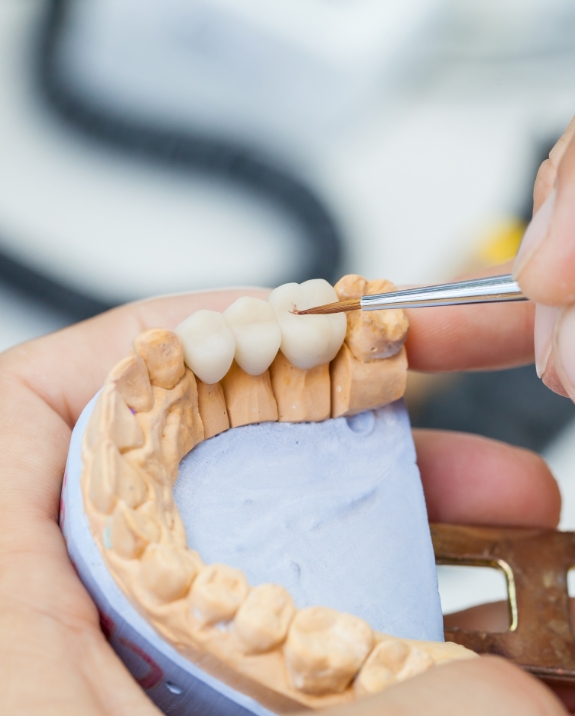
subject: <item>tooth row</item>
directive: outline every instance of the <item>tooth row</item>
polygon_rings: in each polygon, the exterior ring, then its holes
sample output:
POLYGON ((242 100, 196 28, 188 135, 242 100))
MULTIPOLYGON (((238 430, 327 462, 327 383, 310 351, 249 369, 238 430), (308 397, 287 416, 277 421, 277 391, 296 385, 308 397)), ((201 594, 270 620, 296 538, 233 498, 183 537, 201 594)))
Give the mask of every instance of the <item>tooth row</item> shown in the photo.
MULTIPOLYGON (((111 372, 88 425, 83 446, 84 470, 82 484, 87 504, 93 505, 92 525, 111 570, 124 588, 162 629, 171 624, 176 643, 209 632, 211 648, 217 649, 217 635, 237 639, 237 653, 251 655, 281 652, 281 674, 288 674, 284 694, 299 694, 299 703, 309 704, 305 699, 341 693, 352 687, 356 695, 370 694, 422 671, 438 662, 471 655, 460 646, 442 644, 439 655, 424 646, 375 634, 362 619, 319 606, 297 611, 288 592, 281 586, 268 584, 251 588, 241 571, 222 564, 203 565, 199 555, 186 547, 185 531, 171 493, 180 460, 194 445, 230 426, 238 416, 230 385, 197 381, 184 364, 185 347, 172 332, 155 328, 137 336, 134 355, 120 362, 111 372)), ((317 374, 289 362, 289 331, 281 332, 282 352, 275 359, 270 372, 252 377, 239 363, 236 351, 241 343, 244 357, 252 351, 273 359, 270 324, 270 306, 274 306, 277 324, 290 321, 288 297, 299 308, 332 300, 334 296, 312 291, 314 281, 309 289, 288 284, 257 314, 259 326, 251 331, 249 316, 255 311, 249 300, 235 303, 229 323, 235 326, 233 355, 228 355, 227 376, 243 369, 245 377, 233 381, 234 390, 243 381, 255 381, 261 394, 260 414, 267 404, 266 382, 309 379, 325 386, 326 362, 336 348, 332 333, 324 335, 324 353, 314 347, 314 356, 323 363, 317 374), (236 367, 229 371, 235 355, 236 367), (288 335, 284 354, 284 334, 288 335)), ((221 324, 232 334, 227 317, 192 322, 188 334, 208 336, 206 344, 216 345, 226 337, 221 324), (215 321, 220 327, 213 338, 215 321)), ((200 364, 209 352, 193 354, 200 364)), ((218 657, 226 659, 225 640, 218 657)), ((233 663, 241 672, 242 660, 233 663)), ((210 369, 209 359, 201 365, 210 369)))
POLYGON ((206 310, 197 311, 177 327, 175 331, 182 343, 186 364, 203 383, 212 384, 219 382, 228 372, 234 360, 250 376, 262 375, 271 365, 280 349, 295 367, 306 369, 329 363, 335 356, 343 343, 347 325, 345 315, 339 314, 328 316, 297 316, 292 313, 294 308, 303 309, 338 300, 335 290, 324 279, 314 279, 301 284, 291 283, 275 289, 267 301, 250 297, 239 297, 223 314, 206 310))
POLYGON ((283 285, 273 291, 267 301, 248 297, 240 298, 222 314, 212 311, 198 311, 183 322, 176 330, 182 342, 186 362, 203 385, 215 385, 222 380, 224 392, 218 399, 227 403, 224 410, 208 408, 206 436, 212 436, 228 428, 266 420, 295 421, 318 421, 380 407, 402 397, 406 388, 407 362, 404 344, 407 333, 408 323, 403 311, 363 312, 318 316, 295 316, 292 310, 395 288, 387 281, 368 281, 360 276, 350 275, 341 279, 334 289, 325 281, 320 279, 283 285), (263 376, 261 381, 250 381, 250 377, 263 376), (270 369, 271 389, 266 375, 270 369))

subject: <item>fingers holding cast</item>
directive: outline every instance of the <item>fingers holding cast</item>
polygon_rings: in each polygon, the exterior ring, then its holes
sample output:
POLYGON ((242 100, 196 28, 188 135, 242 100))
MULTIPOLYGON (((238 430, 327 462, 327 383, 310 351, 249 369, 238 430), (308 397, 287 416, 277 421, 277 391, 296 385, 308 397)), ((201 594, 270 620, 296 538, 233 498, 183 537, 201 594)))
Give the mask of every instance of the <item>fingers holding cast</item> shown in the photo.
POLYGON ((18 346, 0 355, 0 371, 21 383, 37 395, 72 428, 85 405, 101 387, 111 367, 128 353, 133 338, 144 329, 155 327, 174 328, 194 312, 205 308, 222 312, 241 296, 267 297, 269 290, 247 288, 200 292, 150 299, 125 305, 54 333, 18 346))
POLYGON ((326 712, 326 716, 376 716, 386 714, 393 716, 485 716, 507 716, 514 713, 523 716, 566 716, 567 712, 551 691, 533 677, 507 662, 495 657, 483 657, 479 659, 466 660, 438 667, 388 689, 375 697, 363 699, 353 704, 326 712))
POLYGON ((465 524, 518 526, 552 528, 556 527, 560 518, 561 498, 557 484, 545 461, 535 453, 476 435, 435 430, 414 430, 414 440, 430 521, 465 524))
POLYGON ((534 335, 534 345, 535 361, 537 373, 547 387, 559 394, 570 398, 575 402, 575 303, 565 306, 549 306, 538 303, 535 308, 534 335))

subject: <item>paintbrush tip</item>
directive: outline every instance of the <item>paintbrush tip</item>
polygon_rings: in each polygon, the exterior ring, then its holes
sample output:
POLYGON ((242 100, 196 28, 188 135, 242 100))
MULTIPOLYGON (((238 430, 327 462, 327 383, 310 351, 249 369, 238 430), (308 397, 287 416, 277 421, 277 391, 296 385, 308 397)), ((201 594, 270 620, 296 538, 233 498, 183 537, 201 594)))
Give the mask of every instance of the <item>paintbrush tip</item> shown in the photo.
POLYGON ((349 300, 333 303, 302 310, 295 310, 292 312, 296 315, 326 315, 357 310, 361 308, 360 299, 351 299, 349 300))

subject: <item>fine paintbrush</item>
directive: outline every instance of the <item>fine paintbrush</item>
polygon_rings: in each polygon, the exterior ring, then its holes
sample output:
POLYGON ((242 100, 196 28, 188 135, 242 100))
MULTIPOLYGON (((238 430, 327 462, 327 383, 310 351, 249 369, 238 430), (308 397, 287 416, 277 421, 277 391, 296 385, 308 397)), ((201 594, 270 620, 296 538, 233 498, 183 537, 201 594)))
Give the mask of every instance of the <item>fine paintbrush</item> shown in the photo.
POLYGON ((528 300, 522 293, 517 283, 510 274, 491 277, 401 290, 386 293, 370 295, 306 309, 292 311, 298 315, 321 315, 358 310, 377 310, 428 307, 528 300))

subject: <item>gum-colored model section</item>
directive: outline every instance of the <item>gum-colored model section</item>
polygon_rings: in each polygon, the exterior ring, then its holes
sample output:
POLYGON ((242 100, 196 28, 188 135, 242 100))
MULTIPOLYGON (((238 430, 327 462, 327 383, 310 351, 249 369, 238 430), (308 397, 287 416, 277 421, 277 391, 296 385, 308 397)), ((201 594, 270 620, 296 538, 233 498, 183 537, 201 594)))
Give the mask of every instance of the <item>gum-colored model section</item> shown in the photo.
POLYGON ((90 484, 89 496, 91 501, 100 512, 107 514, 111 513, 118 500, 123 500, 125 504, 131 508, 136 508, 146 501, 148 494, 145 477, 139 469, 131 465, 120 453, 113 440, 104 437, 96 447, 92 459, 92 466, 93 478, 90 484))
POLYGON ((108 382, 115 384, 119 393, 125 401, 128 407, 137 412, 145 412, 151 409, 153 402, 153 397, 151 384, 147 368, 142 358, 138 355, 130 355, 118 363, 111 371, 108 378, 108 382))
POLYGON ((143 511, 133 510, 120 500, 108 521, 107 528, 107 537, 111 549, 125 559, 136 559, 140 557, 147 545, 160 541, 161 532, 157 523, 143 511))
MULTIPOLYGON (((356 359, 363 362, 391 357, 399 351, 406 340, 409 324, 405 313, 400 309, 391 309, 378 311, 352 311, 347 314, 347 330, 345 341, 356 359)), ((381 280, 368 281, 359 275, 346 275, 335 286, 339 300, 358 298, 364 295, 390 292, 396 290, 395 285, 389 281, 381 280)))
POLYGON ((317 422, 325 420, 330 417, 331 396, 329 363, 306 370, 298 368, 292 364, 280 351, 270 367, 271 382, 274 396, 276 400, 280 422, 317 422))
MULTIPOLYGON (((133 354, 112 369, 92 413, 84 436, 81 484, 90 527, 110 572, 134 606, 177 651, 209 673, 279 714, 293 713, 305 707, 322 708, 343 704, 451 660, 477 656, 459 645, 398 639, 374 632, 363 619, 318 606, 297 611, 290 594, 281 586, 270 584, 251 587, 241 571, 223 564, 205 565, 198 554, 187 547, 185 530, 172 494, 181 458, 202 440, 230 427, 278 419, 278 402, 282 420, 320 420, 328 417, 330 405, 328 364, 304 370, 295 368, 280 354, 272 366, 273 390, 269 371, 251 377, 234 362, 221 384, 200 383, 183 362, 183 353, 177 335, 164 329, 153 329, 136 337, 133 354)), ((403 347, 394 357, 367 362, 357 361, 346 342, 331 365, 332 415, 343 415, 383 405, 402 396, 405 385, 406 357, 403 347)))
POLYGON ((353 355, 349 346, 345 342, 331 365, 331 385, 332 417, 351 415, 388 404, 402 397, 405 391, 407 376, 407 360, 406 351, 403 346, 398 353, 390 358, 366 362, 358 361, 353 355))
POLYGON ((99 443, 102 438, 109 438, 115 444, 119 451, 123 451, 142 446, 144 442, 144 435, 136 418, 117 389, 115 383, 109 383, 104 387, 85 435, 85 446, 93 450, 99 443))
POLYGON ((222 381, 226 404, 231 428, 250 424, 278 420, 278 407, 272 389, 270 374, 268 370, 257 376, 248 375, 235 361, 222 381))
POLYGON ((183 346, 177 336, 171 331, 159 327, 142 332, 134 341, 134 352, 141 357, 146 364, 151 384, 155 386, 169 390, 173 388, 184 374, 183 346))
POLYGON ((204 383, 198 379, 197 381, 199 410, 204 429, 204 439, 207 439, 227 430, 230 426, 223 388, 220 383, 208 384, 204 383))
POLYGON ((135 414, 139 424, 147 437, 145 445, 139 451, 133 451, 131 457, 145 471, 156 456, 173 481, 176 479, 180 461, 193 447, 204 439, 203 425, 199 412, 197 386, 195 377, 189 369, 185 369, 183 376, 175 386, 169 390, 153 386, 154 406, 150 411, 135 414))

